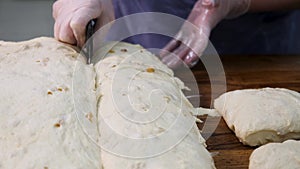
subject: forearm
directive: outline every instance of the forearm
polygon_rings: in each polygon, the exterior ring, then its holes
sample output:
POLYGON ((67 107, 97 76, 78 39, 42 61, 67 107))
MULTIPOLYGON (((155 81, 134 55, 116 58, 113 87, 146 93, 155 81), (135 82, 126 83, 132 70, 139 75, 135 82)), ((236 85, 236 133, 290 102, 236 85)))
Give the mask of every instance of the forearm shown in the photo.
POLYGON ((249 11, 252 12, 259 12, 270 11, 283 10, 287 10, 300 9, 300 0, 251 0, 249 11))

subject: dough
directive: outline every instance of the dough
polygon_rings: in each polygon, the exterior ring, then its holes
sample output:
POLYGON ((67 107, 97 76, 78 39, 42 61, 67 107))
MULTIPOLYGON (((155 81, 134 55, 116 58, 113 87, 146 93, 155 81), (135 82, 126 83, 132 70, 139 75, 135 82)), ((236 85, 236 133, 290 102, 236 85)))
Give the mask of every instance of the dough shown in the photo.
POLYGON ((85 59, 73 48, 50 38, 39 38, 24 42, 0 42, 0 151, 0 169, 19 169, 23 168, 46 169, 54 169, 58 168, 73 169, 151 169, 155 168, 166 169, 208 169, 215 168, 212 157, 205 147, 205 141, 202 137, 196 125, 194 116, 197 112, 180 91, 186 87, 179 79, 175 78, 172 71, 159 61, 156 57, 139 46, 120 43, 110 50, 107 57, 94 66, 85 64, 85 59))
POLYGON ((300 139, 300 94, 297 92, 281 88, 265 88, 261 89, 252 89, 232 91, 224 94, 215 100, 214 106, 218 112, 222 115, 230 129, 234 131, 236 135, 242 143, 252 146, 255 146, 265 144, 269 142, 281 142, 290 139, 300 139))
POLYGON ((300 168, 300 141, 290 140, 289 140, 282 143, 270 143, 266 145, 262 146, 258 148, 251 154, 250 158, 250 162, 249 169, 296 169, 300 168))
POLYGON ((184 96, 181 90, 185 88, 184 84, 178 78, 174 77, 173 72, 162 63, 153 55, 140 46, 123 43, 119 43, 111 49, 107 57, 95 66, 97 77, 97 95, 101 100, 98 105, 99 128, 101 137, 102 146, 102 152, 101 154, 104 168, 111 169, 118 169, 122 168, 131 169, 152 169, 156 168, 165 169, 208 169, 215 168, 212 157, 205 147, 205 141, 200 134, 196 125, 193 115, 197 111, 184 96))
MULTIPOLYGON (((83 56, 78 56, 78 52, 72 48, 51 38, 39 38, 28 41, 15 43, 11 42, 0 42, 0 142, 0 169, 56 169, 60 168, 69 169, 101 169, 100 154, 100 148, 88 139, 77 119, 75 112, 72 93, 73 70, 76 62, 80 65, 85 65, 82 75, 94 82, 95 74, 91 66, 86 66, 83 56)), ((82 104, 83 109, 90 113, 96 113, 96 99, 93 85, 87 86, 83 86, 84 93, 90 93, 86 97, 87 102, 82 104)))

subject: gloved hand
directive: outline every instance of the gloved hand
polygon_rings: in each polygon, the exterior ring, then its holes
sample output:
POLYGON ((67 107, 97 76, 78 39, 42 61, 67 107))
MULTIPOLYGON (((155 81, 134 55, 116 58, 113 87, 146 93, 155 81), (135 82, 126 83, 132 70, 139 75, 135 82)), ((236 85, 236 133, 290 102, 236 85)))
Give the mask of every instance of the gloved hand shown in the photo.
POLYGON ((55 20, 54 30, 54 34, 55 38, 61 41, 81 47, 84 45, 86 39, 85 35, 86 27, 89 21, 93 19, 97 19, 96 30, 98 29, 107 23, 111 22, 114 18, 114 12, 111 0, 57 0, 53 5, 53 16, 55 20))
POLYGON ((175 68, 180 65, 183 61, 190 67, 194 66, 199 60, 199 58, 202 54, 206 48, 208 43, 211 31, 222 19, 227 18, 233 18, 243 14, 247 12, 250 5, 251 0, 198 0, 194 6, 187 20, 183 25, 179 32, 172 41, 167 44, 165 48, 161 50, 160 56, 163 62, 171 68, 175 68))

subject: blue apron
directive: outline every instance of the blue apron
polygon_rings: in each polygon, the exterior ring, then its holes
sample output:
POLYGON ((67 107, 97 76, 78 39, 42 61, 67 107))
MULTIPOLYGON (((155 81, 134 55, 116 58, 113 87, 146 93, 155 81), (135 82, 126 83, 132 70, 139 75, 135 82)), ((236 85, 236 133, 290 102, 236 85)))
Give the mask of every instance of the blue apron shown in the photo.
MULTIPOLYGON (((224 20, 220 23, 217 26, 212 32, 210 39, 219 54, 235 54, 239 55, 246 54, 300 54, 300 11, 282 12, 273 12, 265 13, 247 14, 235 19, 229 20, 224 20)), ((184 19, 187 18, 197 0, 113 0, 116 18, 119 18, 127 15, 144 12, 160 12, 175 15, 184 19)), ((131 43, 140 44, 146 48, 162 48, 172 39, 169 37, 156 34, 144 34, 133 36, 124 40, 131 43)), ((165 25, 168 26, 167 22, 165 25)))

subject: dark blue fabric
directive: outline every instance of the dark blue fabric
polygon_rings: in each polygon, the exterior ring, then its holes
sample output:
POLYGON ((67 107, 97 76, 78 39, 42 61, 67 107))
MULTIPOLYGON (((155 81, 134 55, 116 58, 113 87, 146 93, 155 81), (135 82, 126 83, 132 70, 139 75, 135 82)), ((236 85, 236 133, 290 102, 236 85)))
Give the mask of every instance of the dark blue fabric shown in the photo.
MULTIPOLYGON (((215 47, 219 54, 300 54, 300 11, 284 12, 276 12, 251 14, 247 14, 232 20, 225 20, 218 24, 211 34, 211 41, 215 47)), ((113 0, 116 18, 119 18, 131 14, 143 12, 162 12, 178 16, 184 19, 186 19, 191 11, 196 0, 113 0)), ((142 35, 137 35, 124 40, 128 42, 140 44, 147 48, 163 48, 172 38, 154 34, 144 34, 142 35)), ((167 22, 164 26, 168 26, 167 22)))
MULTIPOLYGON (((178 16, 182 18, 186 19, 192 9, 194 4, 198 0, 113 0, 115 10, 115 14, 116 18, 119 18, 127 15, 144 12, 158 12, 170 14, 178 16)), ((146 48, 162 48, 173 38, 165 36, 154 34, 144 34, 140 35, 136 35, 132 37, 125 39, 124 41, 136 44, 140 44, 146 48)), ((167 22, 165 25, 168 26, 167 22)), ((127 28, 122 28, 125 29, 127 28)))
POLYGON ((215 47, 220 54, 276 54, 280 55, 287 54, 300 54, 300 14, 299 10, 294 12, 275 12, 267 13, 247 14, 236 19, 230 20, 225 20, 220 23, 213 31, 210 38, 215 47))
POLYGON ((113 0, 114 6, 116 10, 115 9, 116 17, 118 18, 126 15, 143 12, 159 12, 171 14, 185 18, 188 16, 190 11, 197 0, 113 0))

